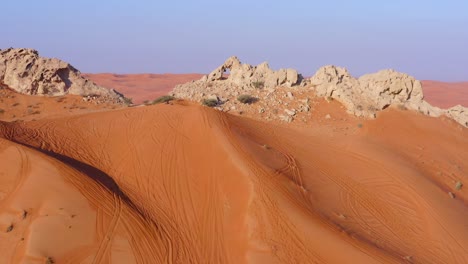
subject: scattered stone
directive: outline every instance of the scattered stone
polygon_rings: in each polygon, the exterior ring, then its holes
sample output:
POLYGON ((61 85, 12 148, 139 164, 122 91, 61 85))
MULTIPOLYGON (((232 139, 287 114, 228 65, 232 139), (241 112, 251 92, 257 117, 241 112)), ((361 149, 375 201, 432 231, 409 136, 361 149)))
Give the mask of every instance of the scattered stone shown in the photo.
POLYGON ((25 210, 23 210, 22 217, 23 220, 26 219, 26 218, 28 214, 29 213, 25 210))
POLYGON ((459 181, 455 184, 455 189, 457 190, 461 190, 463 186, 463 183, 459 181))
POLYGON ((284 121, 289 123, 293 121, 294 119, 292 116, 288 115, 287 116, 283 115, 279 115, 279 119, 282 121, 284 121))
POLYGON ((407 261, 411 261, 410 262, 414 259, 413 258, 412 256, 405 256, 403 259, 407 261))
POLYGON ((294 110, 284 109, 285 112, 290 116, 295 116, 296 115, 296 111, 294 110))
POLYGON ((325 119, 330 119, 331 117, 330 113, 329 115, 328 113, 325 117, 325 119))
POLYGON ((448 192, 449 195, 453 200, 455 197, 454 193, 450 192, 448 192))

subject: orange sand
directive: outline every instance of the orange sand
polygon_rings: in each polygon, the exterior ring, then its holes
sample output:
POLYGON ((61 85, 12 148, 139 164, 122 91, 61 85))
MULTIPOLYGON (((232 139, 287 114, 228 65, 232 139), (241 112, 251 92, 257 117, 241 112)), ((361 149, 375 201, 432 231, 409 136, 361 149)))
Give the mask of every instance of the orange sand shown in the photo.
POLYGON ((443 108, 449 108, 459 104, 463 106, 468 107, 468 82, 463 82, 453 83, 433 81, 422 81, 425 98, 430 104, 443 108))
MULTIPOLYGON (((55 117, 30 122, 0 123, 0 250, 2 263, 45 263, 47 256, 57 263, 468 263, 468 194, 466 188, 455 190, 456 181, 468 183, 468 130, 445 118, 432 118, 413 112, 389 109, 380 114, 376 120, 362 120, 349 116, 337 129, 333 122, 325 123, 311 122, 307 128, 270 124, 180 101, 169 104, 55 117)), ((344 116, 343 108, 336 103, 323 105, 332 116, 344 116)))
POLYGON ((172 91, 176 85, 199 79, 204 75, 200 74, 117 74, 103 73, 101 74, 83 74, 85 77, 90 79, 99 85, 108 88, 113 88, 122 93, 127 97, 132 98, 134 103, 139 104, 146 100, 150 101, 155 99, 172 91))

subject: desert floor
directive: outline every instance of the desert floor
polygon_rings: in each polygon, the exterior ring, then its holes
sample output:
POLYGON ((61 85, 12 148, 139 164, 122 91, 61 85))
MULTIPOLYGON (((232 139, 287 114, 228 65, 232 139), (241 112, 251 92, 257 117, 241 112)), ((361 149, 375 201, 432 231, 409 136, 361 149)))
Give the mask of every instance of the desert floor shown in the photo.
MULTIPOLYGON (((5 263, 101 263, 468 263, 468 192, 460 183, 468 184, 468 130, 446 118, 433 118, 414 112, 390 108, 381 112, 375 120, 360 119, 347 114, 338 102, 318 99, 310 119, 300 125, 268 122, 254 116, 225 113, 187 101, 174 101, 169 104, 129 107, 93 104, 72 96, 53 98, 25 96, 3 89, 1 102, 0 143, 0 259, 5 263)), ((167 93, 173 84, 199 78, 189 75, 172 80, 152 78, 165 84, 152 86, 136 77, 111 77, 110 86, 122 78, 128 90, 123 92, 139 103, 167 93)), ((466 89, 444 98, 436 95, 440 85, 430 88, 425 84, 426 99, 437 105, 467 104, 466 89)))

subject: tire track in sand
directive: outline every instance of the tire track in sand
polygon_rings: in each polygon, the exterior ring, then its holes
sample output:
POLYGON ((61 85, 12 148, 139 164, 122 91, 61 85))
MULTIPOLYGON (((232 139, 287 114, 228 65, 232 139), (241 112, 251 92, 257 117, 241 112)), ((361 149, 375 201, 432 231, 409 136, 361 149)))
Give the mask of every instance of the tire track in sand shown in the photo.
POLYGON ((101 263, 110 244, 114 236, 115 232, 115 231, 120 221, 120 219, 122 212, 122 200, 117 194, 113 194, 114 198, 114 213, 112 217, 111 221, 102 239, 92 263, 95 264, 101 263))

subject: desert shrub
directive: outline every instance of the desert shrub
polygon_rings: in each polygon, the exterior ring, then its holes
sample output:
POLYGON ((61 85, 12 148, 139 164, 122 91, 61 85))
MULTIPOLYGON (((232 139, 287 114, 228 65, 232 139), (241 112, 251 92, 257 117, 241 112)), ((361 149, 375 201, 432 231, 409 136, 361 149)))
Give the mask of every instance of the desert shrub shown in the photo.
POLYGON ((175 97, 169 95, 166 95, 162 96, 152 101, 152 104, 167 103, 175 99, 175 97))
POLYGON ((210 107, 214 107, 218 105, 218 100, 214 99, 203 99, 202 102, 203 105, 210 107))
POLYGON ((363 126, 362 122, 361 124, 360 122, 357 126, 359 127, 357 128, 362 128, 363 126))
POLYGON ((457 190, 459 190, 463 187, 463 183, 459 181, 458 181, 455 186, 456 191, 457 190))
POLYGON ((253 87, 257 89, 263 89, 264 87, 264 82, 262 81, 256 81, 252 83, 253 87))
POLYGON ((56 262, 52 259, 54 258, 48 257, 47 258, 45 263, 48 264, 53 264, 56 262))
POLYGON ((18 106, 20 104, 17 102, 13 104, 12 107, 18 106))
POLYGON ((0 114, 2 114, 6 111, 4 109, 0 109, 0 114))
POLYGON ((126 105, 132 105, 133 103, 133 102, 132 98, 124 97, 123 96, 123 100, 126 105))
POLYGON ((237 100, 242 103, 245 104, 251 104, 257 101, 257 97, 256 99, 255 97, 245 94, 238 96, 237 100))

